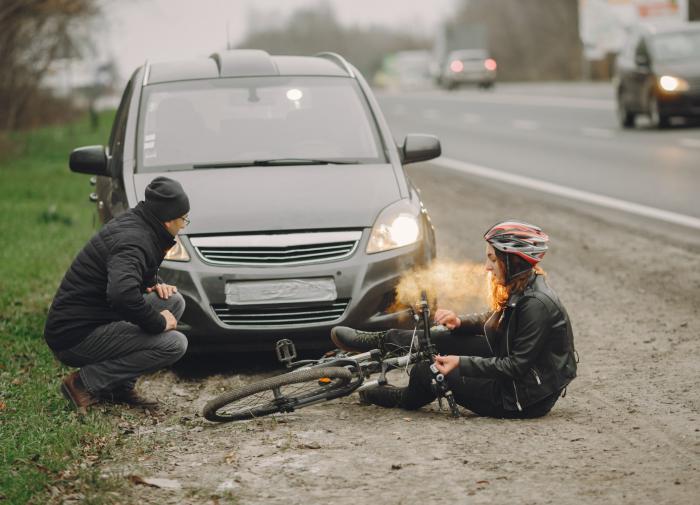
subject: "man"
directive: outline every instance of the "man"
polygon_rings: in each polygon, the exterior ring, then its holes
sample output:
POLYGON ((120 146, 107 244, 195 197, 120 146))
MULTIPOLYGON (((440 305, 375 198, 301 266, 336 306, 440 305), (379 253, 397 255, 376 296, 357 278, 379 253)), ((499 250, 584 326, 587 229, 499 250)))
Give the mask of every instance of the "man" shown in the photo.
POLYGON ((158 370, 177 361, 187 350, 187 337, 174 329, 185 308, 184 299, 175 286, 164 284, 158 277, 158 269, 167 251, 176 244, 174 237, 188 224, 189 200, 182 187, 177 181, 164 177, 156 177, 145 189, 145 201, 104 225, 81 250, 66 273, 50 307, 45 327, 45 339, 57 358, 66 365, 81 368, 62 379, 61 392, 81 411, 102 400, 148 407, 156 407, 158 402, 143 397, 135 391, 135 382, 140 375, 158 370))

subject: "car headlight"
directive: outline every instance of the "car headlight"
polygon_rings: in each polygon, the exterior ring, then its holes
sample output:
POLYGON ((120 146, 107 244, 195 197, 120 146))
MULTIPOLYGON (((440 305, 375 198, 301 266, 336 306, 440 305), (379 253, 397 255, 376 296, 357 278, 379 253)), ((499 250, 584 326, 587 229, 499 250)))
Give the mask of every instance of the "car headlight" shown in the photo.
POLYGON ((366 251, 369 254, 385 251, 409 245, 418 241, 421 236, 420 213, 406 200, 400 200, 382 210, 373 226, 366 251))
POLYGON ((659 78, 659 84, 662 89, 669 92, 684 91, 688 90, 689 86, 687 81, 683 79, 667 75, 664 75, 659 78))
POLYGON ((175 261, 189 261, 190 257, 188 253, 182 244, 180 239, 177 235, 175 238, 175 245, 168 250, 165 256, 164 260, 175 261))

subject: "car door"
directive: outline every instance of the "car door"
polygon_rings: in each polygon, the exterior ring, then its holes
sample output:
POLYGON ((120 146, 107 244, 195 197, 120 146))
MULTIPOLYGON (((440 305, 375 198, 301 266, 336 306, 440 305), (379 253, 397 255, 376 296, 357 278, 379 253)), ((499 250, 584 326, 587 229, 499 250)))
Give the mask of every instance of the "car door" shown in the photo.
POLYGON ((634 110, 641 111, 648 111, 649 83, 651 76, 651 59, 646 40, 641 36, 635 47, 634 66, 634 70, 630 76, 630 90, 632 97, 634 110))
POLYGON ((115 116, 108 144, 109 168, 110 176, 98 177, 96 187, 98 198, 97 206, 100 219, 103 224, 125 211, 128 207, 122 176, 123 155, 126 129, 129 107, 131 101, 133 88, 133 76, 125 89, 115 116))

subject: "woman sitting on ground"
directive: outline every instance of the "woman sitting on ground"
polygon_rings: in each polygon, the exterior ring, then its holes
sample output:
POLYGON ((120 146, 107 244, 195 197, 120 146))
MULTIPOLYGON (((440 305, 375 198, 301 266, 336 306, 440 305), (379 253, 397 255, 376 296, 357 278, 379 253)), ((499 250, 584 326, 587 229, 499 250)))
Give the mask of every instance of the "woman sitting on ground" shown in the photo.
MULTIPOLYGON (((435 321, 451 331, 435 332, 432 339, 439 353, 435 360, 436 368, 446 376, 457 403, 479 415, 500 418, 534 418, 547 414, 576 374, 577 369, 571 325, 566 311, 555 293, 545 281, 545 273, 538 265, 547 250, 548 237, 539 227, 519 221, 504 221, 493 226, 486 233, 486 269, 490 278, 490 312, 459 317, 453 311, 442 309, 436 310, 435 321)), ((408 387, 381 386, 360 392, 362 401, 386 407, 398 407, 415 410, 435 400, 436 394, 431 384, 433 376, 426 362, 412 367, 408 387)), ((413 332, 405 330, 391 330, 383 332, 366 332, 338 326, 331 330, 331 339, 341 350, 361 352, 377 347, 385 352, 399 348, 409 349, 413 332)))

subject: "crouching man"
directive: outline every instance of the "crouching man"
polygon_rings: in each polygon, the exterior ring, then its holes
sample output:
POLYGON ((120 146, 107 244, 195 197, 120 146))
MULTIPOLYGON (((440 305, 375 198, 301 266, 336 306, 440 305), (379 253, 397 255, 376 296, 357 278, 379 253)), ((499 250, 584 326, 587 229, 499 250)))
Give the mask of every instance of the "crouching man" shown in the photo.
POLYGON ((49 310, 45 326, 45 339, 57 359, 69 366, 81 368, 62 379, 61 392, 81 411, 102 400, 154 408, 158 401, 145 398, 136 392, 135 383, 139 376, 171 365, 183 356, 187 348, 187 337, 174 329, 185 308, 184 299, 173 286, 162 283, 156 273, 166 253, 175 243, 174 237, 188 224, 189 200, 182 187, 177 181, 164 177, 157 177, 145 189, 145 201, 104 225, 80 251, 63 278, 49 310))

